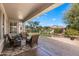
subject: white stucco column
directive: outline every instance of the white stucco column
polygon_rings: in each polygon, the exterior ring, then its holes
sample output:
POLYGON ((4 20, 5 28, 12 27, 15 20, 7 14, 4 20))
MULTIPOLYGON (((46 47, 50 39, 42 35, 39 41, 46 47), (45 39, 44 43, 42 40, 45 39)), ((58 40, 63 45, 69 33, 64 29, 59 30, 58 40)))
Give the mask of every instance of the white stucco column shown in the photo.
POLYGON ((21 33, 23 30, 23 25, 22 21, 18 21, 18 25, 17 23, 18 28, 17 29, 18 33, 21 33))
POLYGON ((3 23, 3 13, 1 13, 1 23, 0 21, 1 29, 1 39, 3 39, 3 26, 4 28, 3 23))
POLYGON ((1 28, 2 30, 1 25, 1 11, 0 14, 0 41, 1 39, 1 28))
POLYGON ((23 24, 23 32, 25 32, 26 31, 25 26, 25 21, 23 24))

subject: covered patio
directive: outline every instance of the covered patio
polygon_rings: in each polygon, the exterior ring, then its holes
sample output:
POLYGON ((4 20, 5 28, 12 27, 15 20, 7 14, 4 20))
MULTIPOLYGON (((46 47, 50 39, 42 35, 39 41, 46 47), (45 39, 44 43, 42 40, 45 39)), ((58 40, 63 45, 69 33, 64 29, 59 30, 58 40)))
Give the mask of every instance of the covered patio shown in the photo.
MULTIPOLYGON (((25 21, 32 19, 41 15, 44 13, 45 13, 63 4, 60 4, 56 3, 58 4, 52 3, 23 3, 25 4, 19 3, 20 4, 16 3, 2 3, 4 4, 0 4, 0 23, 1 21, 0 26, 0 54, 3 53, 1 52, 5 50, 3 50, 5 43, 4 45, 5 42, 4 35, 10 33, 12 33, 14 35, 18 34, 22 32, 25 32, 25 21)), ((47 52, 43 52, 45 51, 41 48, 41 45, 39 49, 39 47, 40 43, 37 44, 39 45, 34 47, 31 49, 35 49, 34 50, 30 50, 29 47, 27 48, 26 46, 25 48, 23 47, 25 50, 23 51, 22 52, 26 51, 27 49, 29 50, 26 52, 29 52, 25 55, 32 54, 30 51, 31 51, 35 53, 35 51, 39 50, 38 51, 38 54, 37 53, 37 51, 36 53, 35 55, 47 55, 51 55, 51 54, 47 52)), ((38 41, 39 43, 39 40, 38 41)))

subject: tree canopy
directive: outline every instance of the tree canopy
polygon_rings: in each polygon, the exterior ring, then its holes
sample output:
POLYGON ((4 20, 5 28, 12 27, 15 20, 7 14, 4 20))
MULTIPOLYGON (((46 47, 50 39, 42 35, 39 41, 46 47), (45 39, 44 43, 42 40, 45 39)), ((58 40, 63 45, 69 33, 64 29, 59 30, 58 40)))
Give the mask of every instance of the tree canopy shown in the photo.
POLYGON ((79 32, 79 3, 75 3, 77 4, 72 4, 71 8, 65 13, 64 20, 67 25, 68 23, 68 26, 66 27, 71 28, 78 30, 79 32))
POLYGON ((37 21, 28 21, 30 22, 26 22, 28 23, 28 27, 33 28, 35 28, 39 26, 39 22, 37 21))

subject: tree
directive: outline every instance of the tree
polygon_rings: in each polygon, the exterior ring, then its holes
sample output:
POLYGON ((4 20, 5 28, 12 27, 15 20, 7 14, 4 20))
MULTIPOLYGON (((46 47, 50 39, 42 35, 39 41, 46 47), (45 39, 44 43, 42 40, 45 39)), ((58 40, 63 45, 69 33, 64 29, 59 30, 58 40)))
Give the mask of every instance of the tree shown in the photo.
POLYGON ((27 23, 29 24, 25 26, 28 27, 33 31, 37 31, 37 27, 39 27, 39 22, 37 21, 28 21, 27 23))
POLYGON ((79 36, 79 4, 77 2, 76 4, 72 4, 71 8, 65 13, 64 20, 67 25, 65 33, 65 35, 69 36, 72 40, 73 39, 77 36, 79 36))
POLYGON ((75 29, 79 31, 79 4, 77 2, 76 4, 72 4, 71 8, 65 13, 64 20, 67 25, 68 25, 67 28, 70 28, 75 29))
POLYGON ((37 21, 30 21, 29 20, 28 25, 30 28, 35 28, 39 26, 39 22, 37 21))

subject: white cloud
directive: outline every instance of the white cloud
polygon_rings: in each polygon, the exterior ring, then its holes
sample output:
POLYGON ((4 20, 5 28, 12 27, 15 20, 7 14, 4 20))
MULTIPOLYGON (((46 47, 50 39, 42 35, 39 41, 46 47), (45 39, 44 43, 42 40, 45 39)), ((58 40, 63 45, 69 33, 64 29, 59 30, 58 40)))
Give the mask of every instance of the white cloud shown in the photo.
POLYGON ((52 21, 56 21, 56 18, 53 18, 52 21))

